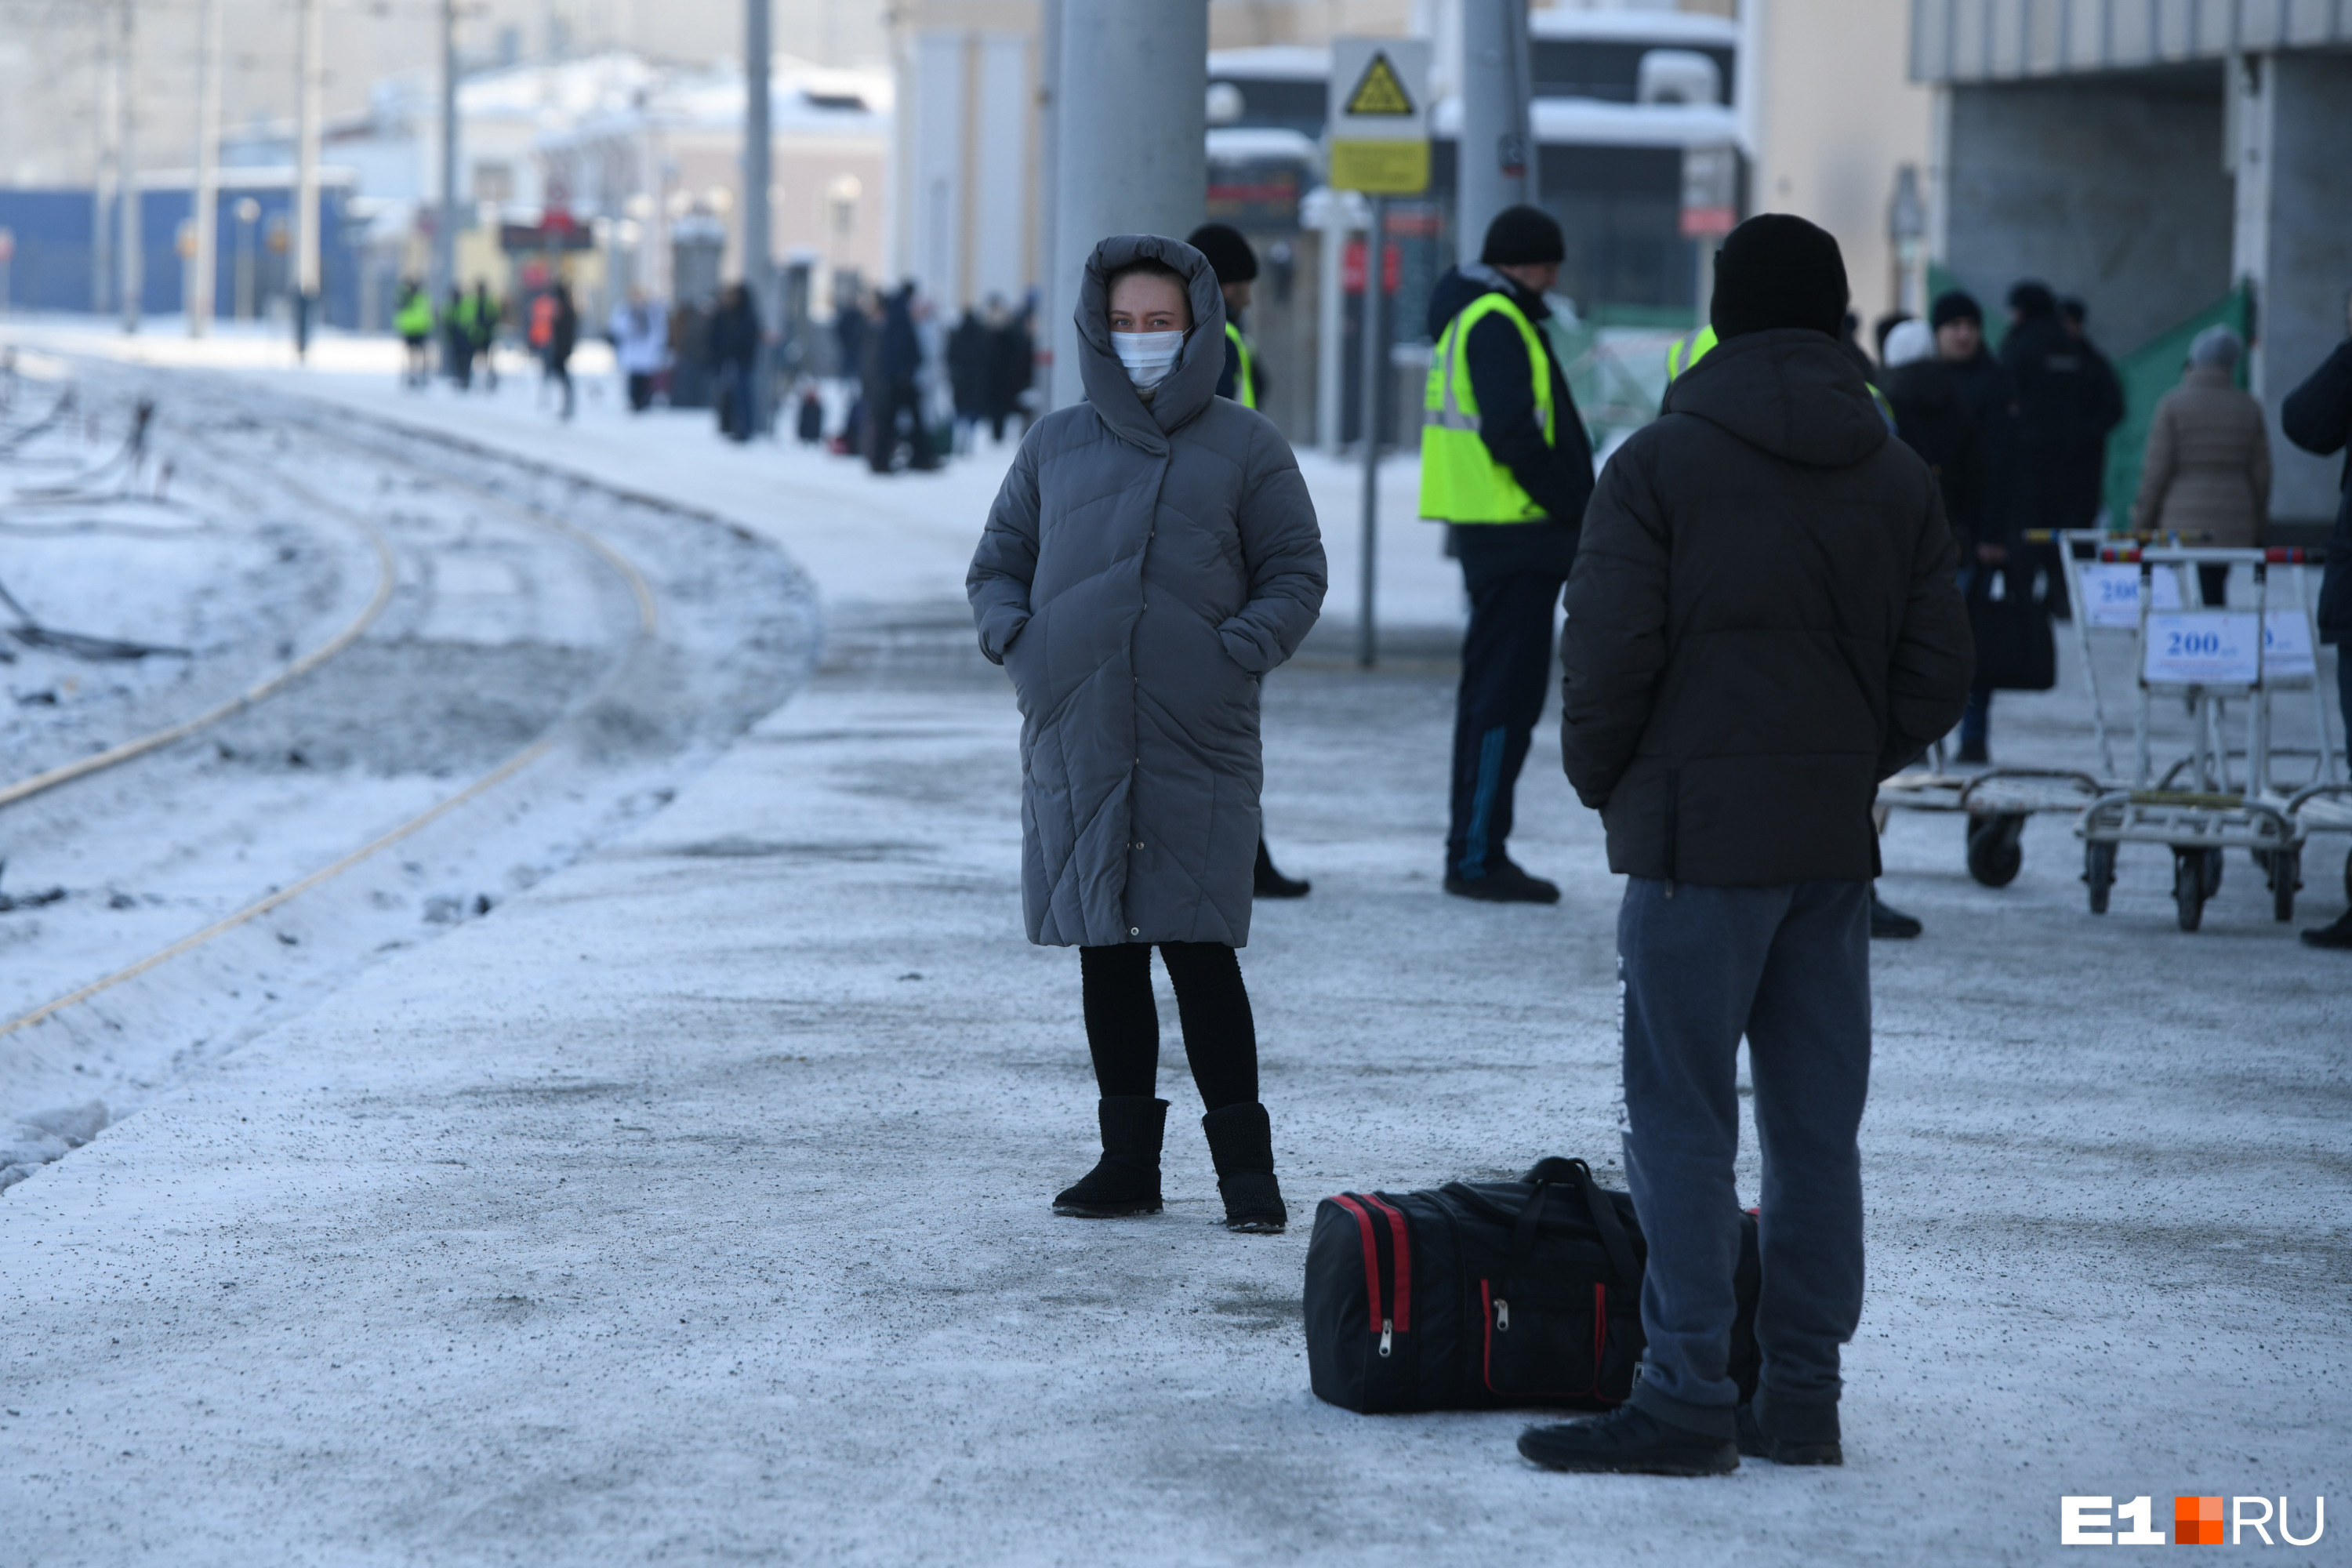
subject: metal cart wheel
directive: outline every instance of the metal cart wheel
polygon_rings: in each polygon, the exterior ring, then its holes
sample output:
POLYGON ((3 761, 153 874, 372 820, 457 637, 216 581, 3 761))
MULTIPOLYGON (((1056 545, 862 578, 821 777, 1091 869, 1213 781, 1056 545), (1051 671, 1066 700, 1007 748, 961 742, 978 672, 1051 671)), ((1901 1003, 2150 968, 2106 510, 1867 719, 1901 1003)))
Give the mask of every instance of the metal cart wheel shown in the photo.
POLYGON ((2085 845, 2084 880, 2089 889, 2089 908, 2094 915, 2102 915, 2107 912, 2111 888, 2115 879, 2118 847, 2112 843, 2093 842, 2085 845))
POLYGON ((2293 918, 2295 891, 2300 888, 2300 855, 2297 849, 2284 848, 2273 852, 2270 858, 2270 886, 2273 897, 2274 921, 2289 922, 2293 918))
POLYGON ((2027 818, 2023 815, 2001 814, 1982 818, 1969 817, 1967 833, 1967 867, 1973 879, 1990 888, 2003 888, 2014 880, 2021 867, 2022 857, 2021 838, 2027 818))
POLYGON ((2209 900, 2217 895, 2222 883, 2225 860, 2224 852, 2219 847, 2204 850, 2201 868, 2203 880, 2203 896, 2209 900))
POLYGON ((2347 900, 2352 900, 2352 851, 2348 851, 2345 865, 2343 877, 2345 890, 2347 900))
POLYGON ((2182 931, 2194 932, 2200 928, 2202 908, 2207 896, 2205 850, 2188 847, 2175 849, 2175 895, 2178 923, 2182 931))

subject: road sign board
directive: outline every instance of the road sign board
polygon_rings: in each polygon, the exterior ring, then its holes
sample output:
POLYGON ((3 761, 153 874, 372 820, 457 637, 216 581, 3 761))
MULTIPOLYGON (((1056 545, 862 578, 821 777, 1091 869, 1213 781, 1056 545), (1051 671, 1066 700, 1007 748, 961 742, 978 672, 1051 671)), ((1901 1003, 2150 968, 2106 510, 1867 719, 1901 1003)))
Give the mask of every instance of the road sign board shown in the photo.
POLYGON ((1331 105, 1328 181, 1333 187, 1382 195, 1413 195, 1428 189, 1430 172, 1428 79, 1430 45, 1421 38, 1335 38, 1328 93, 1331 105))

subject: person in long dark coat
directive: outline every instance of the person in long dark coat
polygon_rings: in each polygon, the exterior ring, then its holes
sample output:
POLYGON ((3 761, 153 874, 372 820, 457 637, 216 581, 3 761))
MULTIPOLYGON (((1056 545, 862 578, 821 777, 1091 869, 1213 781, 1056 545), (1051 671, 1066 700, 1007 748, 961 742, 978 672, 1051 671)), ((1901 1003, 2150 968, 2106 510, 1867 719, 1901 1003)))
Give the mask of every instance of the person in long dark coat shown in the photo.
POLYGON ((1278 1232, 1287 1218, 1274 1173, 1269 1117, 1258 1099, 1255 1026, 1234 952, 1249 938, 1261 781, 1259 680, 1293 654, 1320 612, 1328 571, 1312 504, 1287 443, 1270 420, 1213 393, 1223 359, 1223 310, 1213 271, 1200 252, 1171 237, 1124 235, 1102 241, 1086 265, 1076 314, 1085 401, 1045 416, 1029 432, 995 501, 967 579, 982 652, 1011 676, 1023 718, 1023 904, 1031 942, 1079 948, 1087 1034, 1101 1094, 1102 1162, 1055 1201, 1057 1213, 1090 1217, 1159 1212, 1165 1101, 1154 1098, 1159 1031, 1150 981, 1150 950, 1159 947, 1174 985, 1229 1228, 1278 1232))
POLYGON ((1031 327, 1031 308, 1027 305, 992 328, 992 375, 990 412, 992 442, 1003 440, 1006 420, 1019 416, 1025 432, 1028 418, 1022 401, 1034 380, 1035 346, 1031 327))
MULTIPOLYGON (((2283 400, 2281 427, 2287 439, 2302 449, 2322 457, 2347 453, 2340 469, 2338 506, 2319 594, 2316 616, 2321 642, 2336 644, 2338 696, 2346 734, 2352 735, 2352 335, 2348 335, 2283 400)), ((2352 951, 2352 910, 2327 926, 2304 931, 2301 940, 2315 948, 2352 951)), ((2347 294, 2347 331, 2352 334, 2352 294, 2347 294)), ((2347 858, 2347 884, 2352 888, 2352 858, 2347 858)))

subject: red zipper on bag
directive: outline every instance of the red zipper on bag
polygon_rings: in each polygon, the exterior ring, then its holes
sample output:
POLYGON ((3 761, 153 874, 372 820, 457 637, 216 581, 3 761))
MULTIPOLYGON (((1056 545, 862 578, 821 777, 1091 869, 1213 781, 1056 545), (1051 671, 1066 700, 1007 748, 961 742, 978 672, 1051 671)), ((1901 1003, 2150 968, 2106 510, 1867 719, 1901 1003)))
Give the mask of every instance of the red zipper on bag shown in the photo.
POLYGON ((1359 1226, 1365 1268, 1370 1312, 1370 1332, 1378 1337, 1383 1333, 1386 1316, 1383 1310, 1383 1293, 1380 1278, 1376 1234, 1370 1216, 1351 1194, 1336 1194, 1332 1200, 1355 1217, 1359 1226))
POLYGON ((1406 1220, 1401 1212, 1372 1194, 1366 1194, 1366 1201, 1387 1216, 1393 1246, 1395 1289, 1394 1321, 1398 1332, 1409 1331, 1411 1300, 1411 1254, 1406 1220))

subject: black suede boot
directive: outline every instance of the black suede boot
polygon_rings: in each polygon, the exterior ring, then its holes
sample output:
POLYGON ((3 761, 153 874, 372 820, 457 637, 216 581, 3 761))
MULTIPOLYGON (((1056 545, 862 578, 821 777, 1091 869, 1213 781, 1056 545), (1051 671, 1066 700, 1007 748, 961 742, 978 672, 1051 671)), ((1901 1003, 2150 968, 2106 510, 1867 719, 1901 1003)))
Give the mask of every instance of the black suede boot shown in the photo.
POLYGON ((1269 1118, 1264 1105, 1255 1101, 1226 1106, 1202 1118, 1226 1209, 1225 1225, 1231 1230, 1253 1234, 1277 1234, 1286 1227, 1286 1212, 1274 1171, 1269 1118))
POLYGON ((1075 1217, 1108 1218, 1160 1213, 1162 1206, 1160 1164, 1167 1102, 1151 1097, 1107 1097, 1099 1101, 1098 1117, 1105 1153, 1095 1168, 1078 1182, 1055 1196, 1054 1213, 1075 1217))

